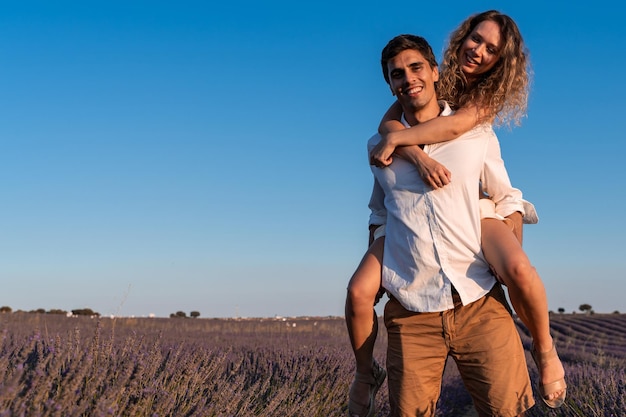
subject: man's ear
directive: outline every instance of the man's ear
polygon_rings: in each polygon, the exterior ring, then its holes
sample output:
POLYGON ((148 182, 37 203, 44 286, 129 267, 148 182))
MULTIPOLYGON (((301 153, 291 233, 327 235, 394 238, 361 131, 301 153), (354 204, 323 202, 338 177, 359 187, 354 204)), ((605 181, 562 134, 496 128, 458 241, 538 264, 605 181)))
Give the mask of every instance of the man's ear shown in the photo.
POLYGON ((438 82, 439 80, 439 73, 438 68, 437 66, 433 68, 433 76, 434 82, 438 82))

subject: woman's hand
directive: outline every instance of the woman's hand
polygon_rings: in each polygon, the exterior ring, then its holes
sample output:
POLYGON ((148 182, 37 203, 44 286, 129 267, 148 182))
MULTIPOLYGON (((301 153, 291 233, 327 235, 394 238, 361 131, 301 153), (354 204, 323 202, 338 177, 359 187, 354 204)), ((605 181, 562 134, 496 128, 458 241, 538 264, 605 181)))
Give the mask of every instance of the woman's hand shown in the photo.
POLYGON ((404 146, 396 149, 396 155, 414 164, 417 168, 420 176, 426 184, 431 186, 434 189, 439 189, 450 183, 451 179, 451 172, 442 164, 431 158, 418 146, 404 146))
POLYGON ((390 143, 389 136, 391 134, 383 135, 379 143, 375 145, 373 149, 369 153, 370 164, 377 167, 382 168, 390 165, 393 160, 392 155, 395 151, 395 147, 390 143))

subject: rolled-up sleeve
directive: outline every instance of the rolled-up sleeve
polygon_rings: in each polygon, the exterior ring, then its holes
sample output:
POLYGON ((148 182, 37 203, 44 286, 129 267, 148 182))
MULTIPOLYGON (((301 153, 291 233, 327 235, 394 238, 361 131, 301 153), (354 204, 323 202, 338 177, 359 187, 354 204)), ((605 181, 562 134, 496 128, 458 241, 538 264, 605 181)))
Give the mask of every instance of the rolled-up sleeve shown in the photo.
POLYGON ((486 156, 481 179, 483 189, 491 198, 495 202, 497 214, 506 217, 517 211, 524 215, 524 210, 522 196, 522 192, 512 186, 502 158, 499 142, 495 134, 492 137, 489 141, 486 152, 486 156))

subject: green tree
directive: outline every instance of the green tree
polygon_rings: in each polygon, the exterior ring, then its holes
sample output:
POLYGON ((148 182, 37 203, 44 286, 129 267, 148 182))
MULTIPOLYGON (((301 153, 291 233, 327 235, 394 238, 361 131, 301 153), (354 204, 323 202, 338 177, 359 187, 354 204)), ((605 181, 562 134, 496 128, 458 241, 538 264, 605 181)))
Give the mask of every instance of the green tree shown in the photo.
POLYGON ((198 318, 200 316, 200 312, 196 311, 191 311, 190 313, 190 317, 194 318, 198 318))
POLYGON ((562 314, 565 312, 565 309, 561 307, 559 309, 558 307, 558 311, 561 315, 562 314))
POLYGON ((12 308, 8 306, 3 306, 1 307, 0 308, 0 313, 10 313, 12 312, 12 308))
POLYGON ((579 306, 579 310, 583 312, 591 312, 592 308, 592 306, 588 304, 582 304, 579 306))

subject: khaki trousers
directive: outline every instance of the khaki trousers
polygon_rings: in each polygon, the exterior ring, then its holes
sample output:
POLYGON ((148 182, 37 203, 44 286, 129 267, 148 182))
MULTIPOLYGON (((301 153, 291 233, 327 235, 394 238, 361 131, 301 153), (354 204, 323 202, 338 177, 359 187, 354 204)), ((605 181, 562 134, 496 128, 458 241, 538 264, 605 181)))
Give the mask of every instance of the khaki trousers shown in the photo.
POLYGON ((464 383, 474 402, 475 407, 481 417, 492 416, 513 417, 522 413, 533 405, 534 401, 523 348, 501 285, 497 283, 488 294, 471 304, 463 307, 457 294, 453 292, 455 308, 443 312, 427 313, 417 313, 406 310, 395 298, 390 298, 385 307, 385 323, 388 334, 387 368, 391 416, 397 417, 434 416, 436 404, 440 394, 442 375, 448 354, 455 360, 464 383))

